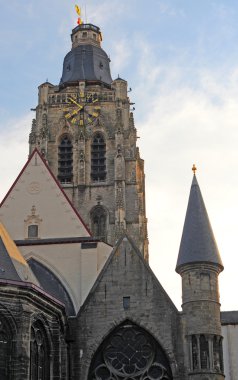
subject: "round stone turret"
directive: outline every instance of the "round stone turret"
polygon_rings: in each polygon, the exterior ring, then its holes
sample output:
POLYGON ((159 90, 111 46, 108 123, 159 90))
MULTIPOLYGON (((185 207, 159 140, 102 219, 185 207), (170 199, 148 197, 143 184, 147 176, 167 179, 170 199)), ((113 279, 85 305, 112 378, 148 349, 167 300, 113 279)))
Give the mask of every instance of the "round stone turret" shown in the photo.
POLYGON ((81 44, 83 45, 87 44, 91 44, 101 47, 102 35, 100 31, 100 28, 91 24, 82 24, 75 27, 72 31, 71 37, 72 43, 72 48, 75 48, 81 44))
POLYGON ((60 83, 60 87, 66 87, 69 85, 74 85, 81 81, 85 81, 94 84, 104 84, 110 87, 112 81, 109 64, 110 60, 107 54, 101 47, 102 36, 99 28, 91 24, 82 24, 74 28, 71 35, 72 45, 72 49, 66 56, 64 60, 62 77, 60 83))
POLYGON ((182 277, 182 298, 184 341, 185 349, 189 354, 186 362, 187 372, 190 380, 199 380, 203 379, 212 380, 224 380, 224 375, 221 328, 218 274, 223 270, 223 265, 213 233, 206 209, 198 183, 194 173, 183 231, 177 263, 176 270, 182 277))

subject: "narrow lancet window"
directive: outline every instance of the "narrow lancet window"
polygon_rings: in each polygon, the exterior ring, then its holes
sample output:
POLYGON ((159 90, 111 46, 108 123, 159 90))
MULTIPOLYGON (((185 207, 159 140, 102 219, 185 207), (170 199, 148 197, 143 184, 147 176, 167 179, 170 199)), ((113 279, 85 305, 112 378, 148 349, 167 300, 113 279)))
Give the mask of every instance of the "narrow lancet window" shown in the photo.
POLYGON ((107 217, 106 212, 103 207, 99 206, 95 208, 94 208, 91 213, 91 226, 92 232, 94 237, 98 238, 100 240, 106 241, 106 225, 107 217))

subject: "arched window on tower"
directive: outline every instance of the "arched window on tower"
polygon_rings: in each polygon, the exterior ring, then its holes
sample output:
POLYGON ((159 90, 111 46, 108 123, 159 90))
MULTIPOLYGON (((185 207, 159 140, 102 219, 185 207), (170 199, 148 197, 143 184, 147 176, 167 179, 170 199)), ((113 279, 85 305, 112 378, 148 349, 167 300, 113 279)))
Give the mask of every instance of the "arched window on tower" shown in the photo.
POLYGON ((92 210, 91 215, 91 228, 93 236, 99 239, 100 240, 106 241, 106 230, 107 218, 107 214, 105 210, 102 206, 97 206, 92 210))
POLYGON ((31 326, 31 333, 30 356, 30 380, 46 380, 50 379, 50 363, 49 359, 50 357, 50 353, 49 346, 45 330, 41 322, 37 321, 31 326))
POLYGON ((104 138, 101 133, 98 133, 94 135, 91 146, 91 179, 94 181, 104 181, 106 178, 106 144, 104 138))
POLYGON ((0 318, 0 379, 3 380, 8 380, 10 377, 10 360, 12 352, 11 351, 11 347, 12 337, 9 329, 7 325, 0 318))
POLYGON ((73 179, 73 148, 72 143, 69 137, 68 136, 64 136, 61 140, 59 145, 58 148, 58 179, 59 179, 61 183, 71 183, 73 179))

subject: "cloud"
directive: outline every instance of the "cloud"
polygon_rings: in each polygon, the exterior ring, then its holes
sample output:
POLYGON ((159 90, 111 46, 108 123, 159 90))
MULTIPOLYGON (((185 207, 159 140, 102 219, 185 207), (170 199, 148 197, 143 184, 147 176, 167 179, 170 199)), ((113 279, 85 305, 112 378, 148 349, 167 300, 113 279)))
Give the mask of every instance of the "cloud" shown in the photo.
POLYGON ((132 49, 130 48, 130 44, 128 44, 128 40, 124 39, 120 39, 120 41, 118 41, 116 45, 114 45, 112 52, 113 60, 111 66, 111 68, 112 72, 116 74, 116 73, 120 74, 124 69, 124 68, 128 66, 131 58, 132 56, 132 49))
POLYGON ((1 201, 5 195, 14 181, 27 160, 27 155, 28 151, 27 146, 28 136, 30 131, 32 116, 31 112, 23 116, 19 119, 10 119, 4 123, 4 128, 0 125, 1 135, 1 141, 6 143, 1 143, 1 154, 0 167, 1 177, 0 196, 1 201))
MULTIPOLYGON (((120 0, 105 0, 100 2, 100 7, 98 7, 92 4, 92 5, 89 4, 87 8, 87 22, 93 23, 96 25, 100 25, 102 26, 109 23, 115 23, 115 13, 117 18, 124 13, 126 13, 130 5, 125 2, 123 2, 120 0)), ((84 13, 84 17, 85 17, 85 13, 83 8, 82 11, 84 13)))
MULTIPOLYGON (((153 57, 146 68, 145 62, 149 62, 145 55, 151 50, 146 47, 137 68, 140 75, 140 82, 135 90, 139 103, 143 105, 144 116, 138 119, 136 125, 139 130, 141 154, 145 160, 147 203, 147 215, 149 222, 150 256, 150 262, 157 276, 179 308, 181 291, 179 276, 173 272, 176 262, 192 176, 191 167, 194 162, 198 167, 198 178, 209 213, 213 228, 222 252, 227 270, 223 276, 222 285, 226 282, 231 282, 230 275, 238 264, 238 259, 233 257, 233 252, 236 241, 238 203, 237 198, 238 176, 234 175, 237 171, 238 152, 237 148, 238 134, 238 105, 237 67, 231 68, 229 72, 195 68, 193 73, 189 71, 189 76, 196 75, 196 87, 187 77, 186 68, 179 68, 172 65, 166 67, 151 64, 153 57)), ((232 308, 229 292, 222 286, 221 291, 223 303, 223 308, 232 308)), ((233 286, 237 286, 235 272, 232 278, 233 286)))

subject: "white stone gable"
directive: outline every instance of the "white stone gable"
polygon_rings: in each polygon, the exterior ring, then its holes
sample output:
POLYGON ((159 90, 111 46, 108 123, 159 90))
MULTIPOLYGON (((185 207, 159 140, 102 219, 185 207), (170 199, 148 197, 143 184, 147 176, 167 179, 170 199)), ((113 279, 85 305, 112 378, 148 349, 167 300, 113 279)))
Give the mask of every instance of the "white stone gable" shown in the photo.
POLYGON ((35 233, 39 239, 73 237, 86 237, 90 236, 90 232, 84 224, 79 215, 70 202, 37 150, 35 150, 30 157, 27 163, 3 201, 0 208, 0 219, 7 229, 14 240, 29 239, 29 225, 33 226, 30 232, 34 238, 35 233))

